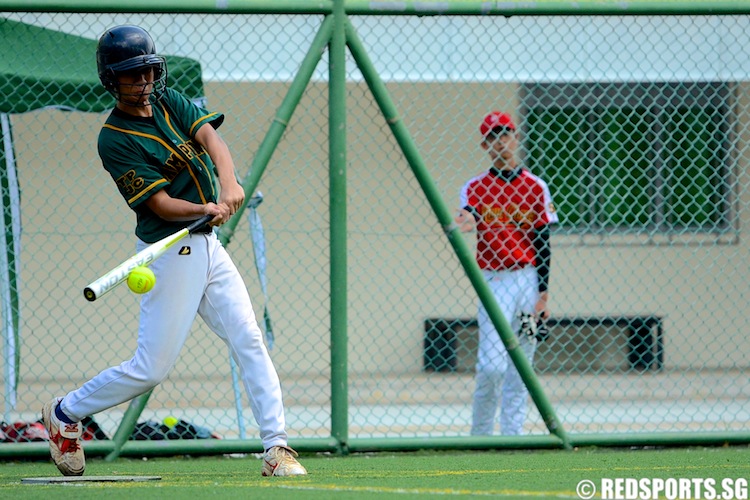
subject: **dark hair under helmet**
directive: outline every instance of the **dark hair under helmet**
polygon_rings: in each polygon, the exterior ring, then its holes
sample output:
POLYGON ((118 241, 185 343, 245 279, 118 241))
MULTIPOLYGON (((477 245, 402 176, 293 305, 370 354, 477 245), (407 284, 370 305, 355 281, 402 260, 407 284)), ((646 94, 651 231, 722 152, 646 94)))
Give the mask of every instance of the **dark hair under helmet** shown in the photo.
POLYGON ((119 100, 119 88, 117 74, 153 67, 155 78, 151 95, 154 101, 159 100, 163 95, 166 87, 167 69, 165 58, 156 54, 155 44, 149 34, 143 29, 137 26, 127 25, 121 25, 106 30, 99 38, 96 55, 99 78, 104 88, 119 100))

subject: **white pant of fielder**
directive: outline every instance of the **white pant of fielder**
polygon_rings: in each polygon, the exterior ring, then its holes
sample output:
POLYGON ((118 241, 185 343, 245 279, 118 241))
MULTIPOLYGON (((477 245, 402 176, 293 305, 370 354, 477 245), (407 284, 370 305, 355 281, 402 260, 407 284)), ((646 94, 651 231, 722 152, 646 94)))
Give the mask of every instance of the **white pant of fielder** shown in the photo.
MULTIPOLYGON (((521 435, 528 408, 528 392, 485 308, 480 302, 478 314, 479 342, 475 381, 476 385, 473 400, 472 435, 493 435, 498 408, 500 408, 500 428, 503 435, 521 435)), ((484 276, 503 314, 510 324, 512 331, 517 335, 519 330, 519 313, 532 313, 538 298, 538 279, 536 269, 531 265, 523 269, 510 271, 483 271, 484 276)), ((537 340, 522 334, 519 338, 519 343, 529 362, 533 364, 537 340)))
MULTIPOLYGON (((262 333, 257 323, 248 292, 240 274, 214 233, 189 235, 150 265, 156 276, 156 284, 153 290, 142 297, 139 329, 136 352, 131 359, 101 372, 81 387, 65 396, 61 408, 71 419, 78 420, 122 403, 146 392, 164 380, 175 363, 191 329, 197 312, 214 333, 226 343, 239 368, 241 377, 248 396, 253 414, 259 426, 264 449, 276 446, 287 446, 284 412, 279 378, 263 341, 262 333)), ((138 251, 147 245, 142 242, 138 242, 138 251)))

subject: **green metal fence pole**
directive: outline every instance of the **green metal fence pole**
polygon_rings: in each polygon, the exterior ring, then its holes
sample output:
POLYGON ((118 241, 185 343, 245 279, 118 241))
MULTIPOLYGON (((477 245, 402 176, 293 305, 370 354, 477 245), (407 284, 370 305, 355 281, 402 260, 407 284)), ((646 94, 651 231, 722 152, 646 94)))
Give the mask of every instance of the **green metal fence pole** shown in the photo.
MULTIPOLYGON (((386 451, 461 450, 494 449, 498 448, 531 450, 560 448, 560 440, 553 435, 530 435, 526 436, 494 436, 490 438, 480 438, 475 436, 400 438, 354 438, 349 440, 349 452, 356 453, 386 451)), ((569 434, 570 444, 577 447, 604 446, 626 447, 631 446, 714 446, 747 445, 750 441, 750 431, 735 431, 685 432, 651 432, 637 433, 629 432, 601 434, 569 434)), ((261 444, 239 439, 183 439, 185 440, 141 441, 127 441, 119 453, 120 457, 195 455, 211 455, 235 453, 259 453, 263 452, 261 444)), ((0 460, 32 459, 49 459, 49 445, 45 442, 28 442, 24 443, 3 443, 0 447, 0 460)), ((332 438, 301 438, 294 441, 294 448, 301 452, 315 452, 336 453, 340 445, 332 438)), ((103 457, 112 452, 114 444, 109 440, 83 442, 87 457, 103 457)))
POLYGON ((750 13, 750 2, 746 0, 731 0, 703 1, 686 0, 678 1, 636 0, 612 2, 591 0, 575 1, 556 0, 538 1, 507 1, 489 2, 481 0, 459 0, 440 2, 428 2, 421 0, 408 0, 396 2, 383 2, 375 7, 370 0, 348 0, 346 10, 349 15, 440 16, 444 15, 497 16, 507 17, 520 15, 529 16, 562 15, 608 15, 621 16, 644 15, 738 15, 750 13))
POLYGON ((348 437, 348 405, 347 352, 348 346, 347 317, 347 208, 346 197, 347 193, 346 120, 346 48, 344 0, 334 0, 333 16, 334 26, 329 47, 329 145, 330 281, 331 394, 331 435, 340 443, 341 453, 348 453, 347 445, 348 437))
POLYGON ((154 389, 152 389, 145 393, 132 399, 112 439, 115 448, 105 457, 105 461, 113 461, 119 457, 123 446, 129 439, 137 423, 137 420, 145 407, 154 389))
POLYGON ((299 103, 330 38, 333 27, 332 18, 326 16, 311 44, 310 48, 301 63, 300 67, 275 115, 274 119, 255 156, 247 174, 241 183, 246 194, 243 204, 237 212, 225 225, 221 226, 218 235, 221 242, 226 246, 229 242, 263 173, 279 143, 284 132, 295 110, 299 103))
POLYGON ((201 13, 224 14, 318 14, 327 15, 331 13, 332 7, 331 0, 218 0, 182 0, 178 2, 171 0, 127 0, 116 2, 104 2, 96 0, 0 0, 0 11, 35 12, 128 13, 201 13))
POLYGON ((5 369, 5 396, 4 421, 10 421, 10 409, 15 406, 19 380, 19 370, 21 361, 19 279, 18 273, 20 256, 16 253, 20 237, 17 233, 20 229, 20 194, 15 165, 15 155, 12 138, 12 129, 10 115, 2 113, 0 117, 2 124, 0 135, 3 142, 0 146, 0 187, 4 228, 5 260, 6 267, 2 285, 5 289, 1 298, 3 305, 3 354, 5 369))
POLYGON ((557 436, 550 434, 536 434, 520 436, 444 436, 427 438, 423 437, 375 438, 351 438, 349 444, 350 452, 356 453, 394 451, 435 450, 469 450, 492 449, 560 449, 563 445, 562 441, 557 436))
MULTIPOLYGON (((750 14, 750 0, 717 0, 713 1, 677 0, 627 0, 615 2, 577 0, 517 1, 489 2, 481 0, 442 1, 404 0, 396 2, 373 2, 369 0, 346 0, 344 9, 348 15, 363 15, 428 16, 447 15, 492 16, 597 15, 631 16, 636 15, 743 15, 750 14)), ((178 2, 171 0, 129 0, 118 2, 104 2, 97 0, 0 0, 0 11, 32 12, 163 13, 263 14, 316 14, 327 15, 332 12, 332 2, 328 0, 228 0, 220 2, 213 0, 186 0, 178 2)))
MULTIPOLYGON (((160 456, 164 457, 179 455, 213 455, 239 453, 263 453, 263 445, 259 440, 225 439, 177 439, 173 440, 128 440, 117 453, 120 458, 125 457, 160 456)), ((21 443, 3 443, 0 447, 0 460, 10 460, 24 458, 31 458, 49 460, 50 452, 48 442, 23 442, 21 443)), ((336 453, 339 448, 338 443, 331 437, 324 438, 298 438, 294 440, 294 449, 300 452, 310 453, 314 452, 331 453, 336 453)), ((100 457, 104 458, 113 453, 116 444, 111 440, 85 440, 82 445, 87 458, 100 457)))
POLYGON ((351 23, 347 21, 347 44, 371 91, 431 206, 484 306, 490 317, 531 395, 549 431, 558 436, 567 448, 568 441, 564 431, 556 415, 518 341, 499 307, 474 258, 424 163, 419 152, 402 120, 399 116, 387 90, 371 62, 351 23))

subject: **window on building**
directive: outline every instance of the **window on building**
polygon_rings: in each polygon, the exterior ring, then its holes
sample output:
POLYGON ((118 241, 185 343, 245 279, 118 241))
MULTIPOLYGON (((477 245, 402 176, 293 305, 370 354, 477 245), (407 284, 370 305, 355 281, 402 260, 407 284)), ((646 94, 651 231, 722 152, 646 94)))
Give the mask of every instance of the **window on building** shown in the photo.
POLYGON ((659 232, 674 233, 697 232, 720 232, 730 228, 732 168, 733 163, 731 85, 724 83, 676 83, 545 83, 524 85, 521 92, 526 162, 532 172, 539 174, 550 184, 560 218, 560 230, 568 232, 659 232))

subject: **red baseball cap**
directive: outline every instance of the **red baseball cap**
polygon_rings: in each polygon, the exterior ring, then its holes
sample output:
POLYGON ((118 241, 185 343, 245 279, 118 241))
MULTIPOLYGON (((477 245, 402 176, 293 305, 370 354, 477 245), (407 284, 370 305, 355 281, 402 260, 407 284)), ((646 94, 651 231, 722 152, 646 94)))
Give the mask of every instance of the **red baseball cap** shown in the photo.
POLYGON ((509 114, 497 111, 494 111, 485 116, 485 117, 479 128, 482 137, 486 137, 489 133, 492 130, 499 127, 503 127, 515 131, 516 127, 510 115, 509 114))

